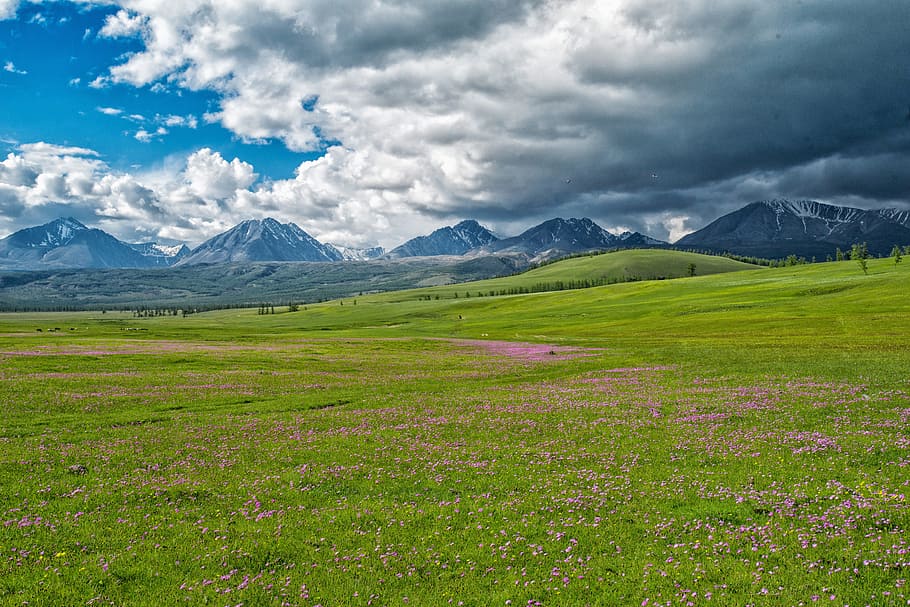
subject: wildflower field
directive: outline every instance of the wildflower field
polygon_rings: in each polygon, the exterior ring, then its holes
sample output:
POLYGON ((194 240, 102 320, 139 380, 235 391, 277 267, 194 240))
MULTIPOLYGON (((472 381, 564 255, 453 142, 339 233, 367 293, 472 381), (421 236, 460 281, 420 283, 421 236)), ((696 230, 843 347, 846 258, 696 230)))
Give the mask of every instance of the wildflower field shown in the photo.
POLYGON ((518 296, 424 299, 367 296, 263 316, 249 310, 139 319, 125 313, 0 314, 0 605, 512 605, 634 605, 910 605, 910 268, 874 259, 866 277, 852 263, 834 263, 518 296))

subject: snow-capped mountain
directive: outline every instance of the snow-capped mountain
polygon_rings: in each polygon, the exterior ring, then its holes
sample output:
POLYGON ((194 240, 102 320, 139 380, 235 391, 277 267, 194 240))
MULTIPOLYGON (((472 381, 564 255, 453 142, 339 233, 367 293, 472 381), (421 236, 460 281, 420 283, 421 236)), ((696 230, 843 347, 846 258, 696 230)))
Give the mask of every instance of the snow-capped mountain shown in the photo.
POLYGON ((89 228, 73 218, 59 218, 49 223, 20 230, 0 240, 0 268, 12 270, 31 270, 77 268, 145 268, 168 264, 165 257, 155 257, 126 243, 99 229, 89 228))
POLYGON ((346 261, 366 261, 378 258, 385 254, 385 249, 381 246, 365 248, 359 248, 345 247, 340 245, 328 244, 340 254, 342 259, 346 261))
POLYGON ((887 255, 895 244, 901 245, 910 244, 910 212, 893 209, 869 210, 831 205, 809 200, 794 200, 776 199, 755 202, 716 220, 705 227, 676 241, 677 246, 707 249, 764 257, 779 258, 792 254, 801 256, 822 258, 835 253, 836 249, 849 250, 853 243, 866 242, 871 254, 887 255))
POLYGON ((498 240, 494 234, 474 220, 465 220, 453 226, 449 226, 438 229, 427 236, 420 236, 412 239, 397 247, 388 253, 388 258, 449 255, 462 255, 468 251, 494 242, 498 240))
POLYGON ((441 228, 428 235, 414 238, 386 254, 382 247, 356 248, 321 243, 293 223, 283 224, 271 218, 245 221, 210 239, 192 251, 183 244, 167 245, 153 242, 125 243, 99 229, 89 228, 73 218, 61 218, 47 224, 24 229, 0 240, 0 270, 36 270, 92 268, 148 268, 207 263, 232 263, 282 261, 330 262, 335 261, 367 261, 383 257, 390 259, 424 256, 467 255, 474 257, 500 253, 522 259, 521 263, 533 262, 581 251, 624 247, 659 246, 666 244, 635 232, 628 232, 615 236, 588 219, 553 219, 531 229, 519 236, 501 241, 489 230, 474 220, 465 220, 453 226, 441 228))
POLYGON ((156 266, 167 267, 174 265, 189 254, 190 250, 185 244, 171 245, 164 245, 153 242, 146 242, 142 243, 129 243, 128 245, 148 259, 152 265, 156 266))
POLYGON ((556 218, 544 222, 527 230, 518 236, 501 240, 471 252, 472 255, 488 254, 492 253, 522 255, 535 262, 579 252, 643 246, 662 246, 667 244, 636 232, 625 232, 617 237, 588 218, 556 218))
POLYGON ((260 220, 247 220, 220 234, 206 241, 181 260, 178 265, 206 263, 246 262, 261 261, 306 261, 321 262, 342 260, 342 254, 332 246, 321 243, 293 223, 283 224, 271 218, 260 220))
POLYGON ((50 249, 67 245, 81 232, 89 229, 84 225, 70 216, 70 218, 60 218, 46 224, 21 230, 4 239, 8 243, 27 248, 45 248, 50 249))
MULTIPOLYGON (((580 252, 621 248, 667 246, 663 242, 637 232, 611 233, 587 218, 551 219, 531 228, 520 235, 501 240, 473 219, 413 239, 387 253, 380 247, 361 249, 321 243, 293 223, 283 224, 271 218, 243 222, 190 251, 185 245, 164 245, 152 242, 128 244, 101 230, 90 228, 72 218, 61 218, 43 225, 27 228, 0 239, 0 270, 34 270, 96 268, 147 268, 208 263, 275 261, 366 261, 383 257, 388 259, 446 255, 476 257, 491 255, 511 257, 523 263, 534 263, 580 252)), ((871 254, 888 255, 893 245, 910 245, 910 210, 892 209, 867 210, 826 204, 810 200, 776 199, 754 202, 677 241, 680 247, 776 258, 792 254, 823 259, 838 248, 847 252, 853 243, 866 242, 871 254)))

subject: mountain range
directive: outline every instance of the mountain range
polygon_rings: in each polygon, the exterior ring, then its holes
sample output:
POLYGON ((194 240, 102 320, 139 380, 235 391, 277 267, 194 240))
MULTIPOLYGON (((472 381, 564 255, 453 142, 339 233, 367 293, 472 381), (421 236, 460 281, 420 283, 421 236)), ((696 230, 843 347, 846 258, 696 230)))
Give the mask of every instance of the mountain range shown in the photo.
POLYGON ((272 218, 245 221, 203 243, 191 251, 185 246, 166 246, 153 243, 128 244, 98 229, 90 229, 71 217, 16 232, 0 241, 0 269, 12 270, 138 268, 208 264, 269 262, 327 262, 406 259, 416 257, 461 256, 471 258, 492 255, 514 258, 517 267, 582 251, 667 245, 638 233, 611 234, 589 219, 552 219, 511 238, 501 239, 474 220, 462 221, 454 226, 441 228, 426 236, 417 237, 386 253, 381 247, 362 249, 348 248, 322 243, 291 222, 284 224, 272 218))
MULTIPOLYGON (((500 238, 473 219, 410 240, 386 253, 381 247, 357 249, 321 243, 293 223, 282 223, 272 218, 245 221, 191 250, 184 245, 173 246, 150 243, 127 244, 99 229, 89 228, 72 218, 62 218, 40 226, 23 229, 0 240, 0 270, 46 270, 92 268, 147 268, 209 264, 267 262, 332 262, 450 256, 474 258, 492 255, 511 258, 519 267, 585 251, 670 246, 638 232, 610 233, 588 218, 550 219, 514 237, 500 238)), ((893 209, 866 210, 825 204, 814 201, 777 199, 751 203, 676 241, 675 247, 778 259, 790 255, 822 258, 835 255, 836 249, 849 250, 853 243, 866 242, 871 254, 886 256, 894 245, 910 245, 910 212, 893 209)))
POLYGON ((619 235, 614 235, 587 218, 577 219, 566 219, 556 218, 544 222, 527 230, 518 236, 494 241, 469 252, 474 255, 493 254, 507 254, 523 256, 534 262, 542 261, 570 254, 593 250, 603 250, 617 248, 633 248, 645 246, 666 246, 668 243, 651 238, 637 232, 625 232, 619 235))
POLYGON ((89 228, 73 218, 60 218, 43 225, 23 229, 0 240, 0 269, 25 270, 76 268, 147 268, 173 265, 190 253, 186 245, 168 246, 151 243, 128 244, 97 228, 89 228))

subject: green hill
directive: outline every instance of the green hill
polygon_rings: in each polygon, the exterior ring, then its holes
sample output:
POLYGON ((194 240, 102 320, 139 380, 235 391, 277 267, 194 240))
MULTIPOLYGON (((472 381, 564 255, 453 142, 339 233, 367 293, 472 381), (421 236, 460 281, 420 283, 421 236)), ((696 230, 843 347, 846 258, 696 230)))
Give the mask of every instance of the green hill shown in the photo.
MULTIPOLYGON (((724 369, 764 367, 779 373, 794 361, 837 374, 860 368, 879 368, 902 359, 910 369, 910 311, 906 287, 910 278, 910 265, 884 260, 871 260, 869 275, 864 275, 853 262, 828 263, 700 276, 679 280, 635 282, 568 291, 509 296, 445 299, 447 287, 378 295, 311 306, 305 311, 256 317, 252 311, 217 313, 200 322, 216 322, 243 332, 255 326, 257 331, 291 334, 301 331, 351 335, 459 337, 602 346, 650 360, 699 360, 724 369), (439 292, 441 299, 419 300, 419 296, 439 292)), ((459 285, 459 290, 484 291, 492 281, 504 285, 529 278, 522 276, 459 285)), ((597 258, 562 261, 566 264, 593 263, 597 258)), ((537 271, 553 272, 561 266, 557 263, 537 271)))
POLYGON ((738 271, 763 269, 758 266, 737 261, 724 257, 661 249, 629 249, 577 257, 555 262, 511 276, 484 280, 390 293, 378 296, 375 301, 402 301, 410 299, 431 297, 448 298, 474 296, 498 295, 553 291, 611 284, 631 281, 667 279, 685 277, 690 274, 690 264, 694 265, 695 275, 699 276, 738 271))

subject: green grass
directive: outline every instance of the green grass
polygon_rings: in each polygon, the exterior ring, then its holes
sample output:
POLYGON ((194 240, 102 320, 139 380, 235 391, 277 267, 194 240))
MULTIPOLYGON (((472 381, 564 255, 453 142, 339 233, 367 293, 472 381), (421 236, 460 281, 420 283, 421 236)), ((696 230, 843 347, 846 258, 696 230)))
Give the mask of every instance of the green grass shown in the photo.
MULTIPOLYGON (((906 605, 910 542, 907 467, 910 463, 910 310, 907 301, 910 266, 873 259, 865 276, 854 263, 831 263, 514 296, 420 299, 426 292, 358 297, 265 316, 251 309, 145 319, 117 313, 0 314, 0 604, 227 605, 688 605, 906 605)), ((607 256, 565 261, 563 277, 586 275, 607 256)))

